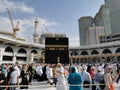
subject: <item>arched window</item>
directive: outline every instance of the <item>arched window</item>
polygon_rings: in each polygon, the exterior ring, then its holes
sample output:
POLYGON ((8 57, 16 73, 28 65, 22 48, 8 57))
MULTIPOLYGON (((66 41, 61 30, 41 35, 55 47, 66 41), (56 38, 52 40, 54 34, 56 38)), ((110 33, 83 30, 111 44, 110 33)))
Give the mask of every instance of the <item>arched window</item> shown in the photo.
POLYGON ((7 52, 5 53, 7 54, 3 55, 3 59, 1 60, 6 61, 12 61, 13 59, 13 49, 9 46, 7 47, 6 47, 4 52, 7 52), (9 54, 8 55, 8 53, 9 53, 9 54))
POLYGON ((18 50, 18 53, 27 53, 25 49, 22 48, 18 50))
POLYGON ((26 61, 27 59, 27 53, 25 49, 21 48, 22 49, 19 49, 16 56, 16 60, 21 61, 26 61))
POLYGON ((9 45, 6 49, 5 47, 5 52, 13 52, 13 50, 9 45))

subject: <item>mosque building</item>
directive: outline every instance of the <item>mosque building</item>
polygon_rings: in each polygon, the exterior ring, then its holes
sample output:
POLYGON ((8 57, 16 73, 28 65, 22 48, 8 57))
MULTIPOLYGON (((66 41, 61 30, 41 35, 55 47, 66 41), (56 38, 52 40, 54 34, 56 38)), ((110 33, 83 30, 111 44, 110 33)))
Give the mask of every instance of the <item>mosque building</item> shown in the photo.
MULTIPOLYGON (((78 21, 79 25, 79 29, 80 45, 79 47, 69 47, 69 62, 72 63, 102 63, 106 62, 113 63, 120 63, 120 30, 119 19, 116 19, 120 17, 119 10, 120 5, 119 0, 105 0, 105 4, 101 6, 98 12, 95 16, 95 17, 88 16, 84 16, 79 19, 78 21)), ((25 39, 21 38, 17 38, 16 35, 18 34, 15 32, 20 30, 17 27, 13 28, 13 32, 11 33, 0 31, 0 64, 5 63, 45 63, 45 38, 48 37, 66 37, 66 35, 65 34, 57 33, 42 33, 39 38, 39 35, 37 31, 38 25, 38 23, 37 18, 34 23, 34 29, 33 40, 34 42, 32 43, 25 39)))

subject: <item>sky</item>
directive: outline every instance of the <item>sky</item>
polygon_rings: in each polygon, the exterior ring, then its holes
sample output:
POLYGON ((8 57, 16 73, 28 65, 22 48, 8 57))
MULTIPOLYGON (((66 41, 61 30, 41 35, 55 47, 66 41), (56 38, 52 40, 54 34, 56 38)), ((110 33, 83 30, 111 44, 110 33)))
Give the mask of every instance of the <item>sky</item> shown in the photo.
POLYGON ((33 39, 34 27, 34 22, 37 16, 37 18, 39 23, 38 26, 38 30, 37 28, 39 35, 40 35, 45 32, 54 33, 65 33, 68 38, 69 36, 69 46, 73 47, 77 47, 80 45, 79 40, 79 32, 78 19, 84 16, 90 16, 94 17, 99 10, 101 5, 104 4, 104 0, 0 0, 0 31, 12 32, 12 29, 9 17, 8 16, 7 9, 5 8, 8 8, 11 14, 14 25, 15 26, 17 25, 17 21, 19 21, 19 25, 20 31, 17 32, 17 37, 20 37, 28 39, 30 41, 34 40, 33 39))

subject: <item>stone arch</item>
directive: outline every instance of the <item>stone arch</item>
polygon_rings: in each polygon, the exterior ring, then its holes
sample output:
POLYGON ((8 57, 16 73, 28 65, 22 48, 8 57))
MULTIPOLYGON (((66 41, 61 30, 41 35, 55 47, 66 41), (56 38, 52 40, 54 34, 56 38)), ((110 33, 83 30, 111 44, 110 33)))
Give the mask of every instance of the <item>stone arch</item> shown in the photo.
POLYGON ((19 61, 27 61, 27 52, 24 48, 20 48, 17 53, 16 56, 16 60, 19 61))
POLYGON ((117 48, 115 52, 116 53, 120 53, 120 48, 117 48))
POLYGON ((5 48, 5 52, 12 52, 13 54, 13 48, 9 46, 5 48))
POLYGON ((27 53, 27 51, 23 48, 22 48, 18 50, 18 53, 27 53))
POLYGON ((45 55, 45 51, 43 51, 42 50, 41 55, 45 55))
MULTIPOLYGON (((117 57, 113 57, 115 58, 115 62, 116 62, 120 63, 119 59, 120 61, 120 56, 115 56, 117 57)), ((117 48, 115 52, 115 54, 116 54, 120 53, 120 48, 117 48)))
POLYGON ((84 51, 82 51, 80 55, 89 55, 88 52, 84 51))
POLYGON ((34 63, 39 63, 40 59, 39 61, 40 57, 38 54, 38 51, 34 49, 31 51, 31 53, 34 57, 33 58, 34 63))
POLYGON ((71 57, 72 55, 72 63, 78 63, 79 59, 78 55, 80 54, 75 50, 72 50, 70 54, 71 57))
POLYGON ((97 50, 93 50, 91 53, 91 55, 93 55, 91 63, 92 62, 98 62, 99 60, 99 58, 95 56, 93 56, 99 54, 99 53, 97 50))
POLYGON ((45 62, 45 51, 43 50, 41 51, 40 62, 46 63, 45 62))
POLYGON ((37 50, 32 50, 31 53, 38 54, 37 50))
MULTIPOLYGON (((103 54, 112 54, 111 50, 107 49, 104 49, 102 53, 103 54)), ((108 58, 107 56, 105 62, 110 62, 111 60, 111 59, 108 55, 108 58)))
POLYGON ((112 54, 111 50, 107 49, 104 49, 102 53, 105 54, 112 54))
POLYGON ((91 55, 95 54, 99 54, 100 53, 96 50, 93 50, 91 53, 91 55))
POLYGON ((3 56, 3 59, 1 60, 6 61, 13 61, 14 52, 12 47, 9 46, 5 48, 4 52, 5 52, 3 56))
POLYGON ((77 51, 73 50, 70 54, 71 56, 74 55, 74 56, 79 55, 77 51))

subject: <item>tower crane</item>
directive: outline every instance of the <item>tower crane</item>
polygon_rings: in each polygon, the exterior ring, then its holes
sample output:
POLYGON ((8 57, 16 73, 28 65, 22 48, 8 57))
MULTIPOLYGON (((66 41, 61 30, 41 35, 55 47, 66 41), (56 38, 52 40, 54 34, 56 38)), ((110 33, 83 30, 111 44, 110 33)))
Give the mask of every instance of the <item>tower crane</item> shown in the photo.
POLYGON ((19 27, 19 20, 16 25, 15 27, 13 23, 13 22, 9 9, 7 7, 8 14, 11 24, 13 32, 13 37, 16 38, 16 34, 18 33, 15 32, 19 31, 18 25, 19 27))

